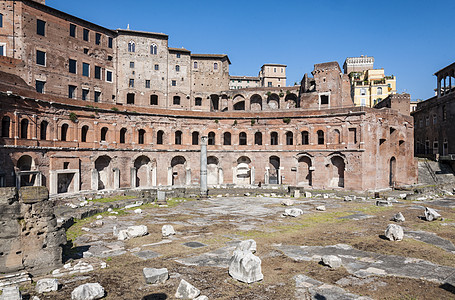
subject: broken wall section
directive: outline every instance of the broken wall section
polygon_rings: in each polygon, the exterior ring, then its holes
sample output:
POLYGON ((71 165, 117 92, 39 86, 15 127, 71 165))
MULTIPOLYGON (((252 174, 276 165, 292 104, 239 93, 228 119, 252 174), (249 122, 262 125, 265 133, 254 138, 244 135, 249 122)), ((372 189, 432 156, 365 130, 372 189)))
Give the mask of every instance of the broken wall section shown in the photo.
POLYGON ((54 205, 48 198, 48 191, 45 187, 39 186, 34 187, 23 187, 17 192, 16 188, 0 188, 0 273, 10 273, 25 270, 34 275, 43 274, 62 266, 62 247, 66 242, 66 234, 63 228, 58 228, 56 218, 53 209, 54 205))

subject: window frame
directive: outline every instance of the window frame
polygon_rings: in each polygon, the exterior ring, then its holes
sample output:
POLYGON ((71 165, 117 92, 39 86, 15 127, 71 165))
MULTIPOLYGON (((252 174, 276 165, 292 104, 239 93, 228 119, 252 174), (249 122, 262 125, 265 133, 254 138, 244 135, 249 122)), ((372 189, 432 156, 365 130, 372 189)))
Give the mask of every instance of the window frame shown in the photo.
POLYGON ((45 92, 45 86, 46 82, 41 80, 35 80, 35 88, 38 93, 44 94, 45 92), (38 85, 39 86, 41 87, 39 91, 38 89, 38 85))
POLYGON ((36 35, 37 34, 41 36, 46 36, 46 21, 39 19, 37 19, 36 35))
POLYGON ((77 30, 77 26, 74 24, 70 23, 69 36, 72 37, 76 38, 77 30))
POLYGON ((82 65, 82 76, 86 77, 90 77, 90 64, 88 63, 83 62, 82 65), (87 66, 87 70, 86 68, 87 66))
POLYGON ((95 43, 96 45, 100 45, 101 43, 101 34, 99 33, 95 33, 95 43))
POLYGON ((102 78, 102 68, 100 66, 96 66, 95 64, 94 77, 96 79, 97 79, 101 80, 102 78))
POLYGON ((69 61, 68 70, 69 73, 73 74, 77 74, 77 60, 71 59, 70 57, 69 61), (74 67, 74 71, 72 71, 72 66, 74 67))
POLYGON ((86 28, 83 28, 83 40, 89 42, 90 38, 90 30, 86 28))
POLYGON ((36 53, 36 64, 42 66, 46 67, 46 63, 47 57, 45 56, 47 56, 45 51, 39 50, 37 48, 36 53), (41 56, 38 54, 42 53, 43 54, 42 59, 43 57, 43 63, 41 63, 40 64, 39 59, 41 56))

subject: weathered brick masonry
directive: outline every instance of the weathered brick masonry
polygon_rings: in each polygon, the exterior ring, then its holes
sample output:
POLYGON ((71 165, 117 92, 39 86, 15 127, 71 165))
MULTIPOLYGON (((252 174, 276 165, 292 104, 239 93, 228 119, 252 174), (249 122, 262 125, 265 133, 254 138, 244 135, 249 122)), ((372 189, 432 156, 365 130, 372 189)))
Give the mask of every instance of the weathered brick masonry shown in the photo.
MULTIPOLYGON (((336 62, 316 64, 311 78, 305 75, 299 87, 229 89, 229 60, 227 55, 192 54, 186 49, 168 48, 168 35, 124 30, 112 31, 37 3, 24 0, 3 2, 4 24, 13 12, 21 22, 16 23, 16 29, 0 38, 7 40, 6 57, 0 57, 0 116, 1 120, 0 157, 0 184, 5 186, 46 185, 51 194, 92 190, 146 187, 194 185, 199 184, 199 153, 201 136, 208 136, 208 186, 231 184, 241 185, 278 184, 296 185, 311 188, 380 189, 395 185, 408 185, 416 182, 416 165, 413 155, 413 122, 410 116, 391 108, 373 109, 353 106, 348 76, 344 75, 336 62), (37 18, 46 20, 46 36, 36 37, 37 18), (36 49, 46 52, 47 62, 45 66, 35 64, 36 49), (35 92, 35 84, 44 82, 44 94, 35 92), (69 72, 70 59, 76 62, 76 73, 69 72), (76 37, 70 36, 71 24, 76 25, 76 37), (83 39, 83 28, 89 31, 88 42, 83 39), (89 76, 84 75, 83 64, 89 65, 89 76), (108 80, 106 72, 112 72, 112 80, 108 80), (16 53, 8 50, 19 45, 16 53), (76 95, 68 93, 74 86, 76 95)), ((5 25, 0 31, 11 30, 5 25)))

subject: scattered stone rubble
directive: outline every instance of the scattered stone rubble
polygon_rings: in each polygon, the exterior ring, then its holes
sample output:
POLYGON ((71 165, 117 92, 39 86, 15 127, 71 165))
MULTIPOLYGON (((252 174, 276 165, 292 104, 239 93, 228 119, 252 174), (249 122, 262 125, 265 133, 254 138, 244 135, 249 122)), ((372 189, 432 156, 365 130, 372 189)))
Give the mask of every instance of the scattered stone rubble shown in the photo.
POLYGON ((104 288, 98 283, 87 283, 82 285, 81 285, 74 289, 71 294, 71 299, 74 300, 94 300, 103 298, 105 294, 104 288))
POLYGON ((124 230, 120 230, 117 235, 114 232, 114 236, 117 236, 118 239, 119 240, 125 240, 137 237, 140 237, 148 234, 148 230, 147 226, 143 225, 139 225, 137 226, 131 226, 124 230))
POLYGON ((425 214, 425 219, 428 221, 433 221, 438 219, 441 218, 441 215, 435 210, 431 208, 427 207, 425 207, 425 211, 424 216, 425 214))
POLYGON ((242 282, 249 283, 259 281, 263 279, 263 275, 261 271, 261 259, 253 254, 256 252, 256 242, 253 240, 248 240, 240 243, 237 247, 233 254, 229 263, 229 274, 235 279, 242 282))
POLYGON ((386 229, 385 231, 385 235, 387 238, 388 239, 392 241, 399 241, 403 240, 404 234, 403 228, 401 226, 394 224, 389 224, 386 229))
POLYGON ((37 281, 36 285, 36 289, 35 287, 37 293, 44 293, 56 291, 58 290, 59 284, 58 280, 53 278, 45 278, 37 281))
POLYGON ((296 208, 292 208, 290 209, 286 209, 283 215, 284 216, 298 217, 299 216, 303 214, 303 211, 300 209, 296 208))
POLYGON ((194 299, 200 295, 200 290, 195 287, 183 279, 182 278, 176 292, 175 297, 179 299, 194 299))
POLYGON ((172 225, 163 225, 162 230, 162 236, 164 237, 168 237, 172 235, 175 235, 176 233, 172 225))
POLYGON ((332 255, 324 255, 321 260, 324 265, 329 266, 329 267, 334 269, 338 268, 342 266, 342 261, 338 256, 332 255))
POLYGON ((143 268, 143 273, 145 280, 147 284, 158 284, 163 283, 169 278, 169 274, 167 268, 162 268, 158 269, 154 268, 143 268))
POLYGON ((394 215, 391 219, 391 221, 400 222, 405 222, 405 218, 401 212, 398 212, 398 213, 394 215))

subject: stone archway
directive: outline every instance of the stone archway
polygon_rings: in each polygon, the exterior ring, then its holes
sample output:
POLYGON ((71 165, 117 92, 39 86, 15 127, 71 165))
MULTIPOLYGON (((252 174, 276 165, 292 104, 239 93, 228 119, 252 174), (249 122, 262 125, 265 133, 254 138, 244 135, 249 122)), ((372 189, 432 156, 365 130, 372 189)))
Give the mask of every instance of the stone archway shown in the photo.
POLYGON ((236 184, 243 185, 247 185, 251 184, 251 166, 250 168, 251 161, 248 157, 244 156, 241 156, 237 161, 236 173, 235 180, 236 184))
POLYGON ((344 187, 345 163, 343 158, 339 156, 334 156, 330 159, 331 163, 331 170, 330 174, 331 174, 330 186, 333 187, 344 187))
POLYGON ((171 161, 172 178, 171 185, 175 185, 182 186, 186 184, 186 159, 182 156, 175 156, 171 161))
POLYGON ((311 168, 312 166, 312 162, 310 158, 306 156, 303 156, 298 159, 297 185, 308 186, 312 186, 312 172, 311 168))
POLYGON ((269 109, 273 110, 281 108, 280 107, 280 98, 277 94, 273 93, 269 95, 267 99, 267 103, 269 107, 269 109))
POLYGON ((391 157, 389 164, 389 186, 394 187, 396 182, 396 166, 397 164, 396 159, 395 157, 391 157))
POLYGON ((36 183, 36 176, 37 175, 30 171, 36 170, 35 163, 32 157, 28 155, 22 155, 18 160, 16 164, 18 171, 16 176, 19 176, 19 187, 26 186, 34 186, 36 183))
POLYGON ((151 178, 150 179, 151 167, 151 160, 146 156, 142 155, 138 157, 137 157, 135 161, 134 162, 134 167, 136 171, 136 178, 135 187, 146 187, 150 186, 151 178))
POLYGON ((110 167, 111 162, 111 158, 107 155, 103 155, 103 156, 98 157, 95 162, 95 169, 98 175, 97 177, 98 183, 97 189, 100 190, 112 188, 111 183, 111 165, 110 167))
POLYGON ((207 184, 210 185, 216 185, 220 183, 219 180, 219 161, 217 157, 213 156, 209 156, 208 158, 207 156, 207 184))
POLYGON ((279 184, 281 183, 280 176, 280 158, 276 156, 272 156, 270 157, 269 158, 269 162, 267 170, 268 172, 268 184, 279 184))

